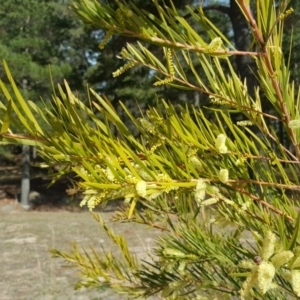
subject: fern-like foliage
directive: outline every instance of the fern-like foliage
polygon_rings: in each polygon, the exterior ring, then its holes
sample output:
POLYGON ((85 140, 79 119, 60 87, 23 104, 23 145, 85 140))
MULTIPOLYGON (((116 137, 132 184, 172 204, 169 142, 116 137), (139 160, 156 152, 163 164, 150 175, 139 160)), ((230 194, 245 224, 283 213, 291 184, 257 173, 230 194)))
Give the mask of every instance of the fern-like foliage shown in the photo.
POLYGON ((100 1, 76 0, 72 7, 82 20, 108 32, 101 45, 108 43, 110 34, 128 35, 142 42, 127 45, 118 56, 127 63, 112 75, 117 76, 135 66, 147 67, 158 79, 156 83, 207 94, 211 100, 210 109, 174 105, 163 99, 159 99, 157 107, 150 107, 136 119, 123 104, 122 108, 140 133, 139 137, 133 136, 109 101, 92 90, 88 94, 90 106, 84 105, 70 90, 66 82, 53 97, 52 107, 38 108, 33 102, 25 100, 19 92, 6 64, 3 64, 13 92, 12 95, 1 81, 0 87, 8 102, 0 104, 2 114, 1 142, 25 143, 38 146, 48 168, 60 165, 57 177, 74 171, 80 179, 77 186, 86 194, 81 204, 91 209, 123 197, 125 206, 114 213, 113 221, 143 224, 162 233, 158 238, 155 249, 147 261, 139 262, 131 252, 124 238, 113 233, 98 214, 93 215, 122 255, 104 251, 100 253, 95 249, 81 251, 76 245, 71 252, 52 251, 52 255, 61 257, 79 268, 82 276, 78 286, 107 286, 132 298, 146 298, 156 294, 165 299, 214 299, 238 297, 242 299, 295 299, 300 296, 299 214, 297 206, 291 197, 291 191, 299 193, 299 166, 300 154, 299 105, 300 93, 294 82, 289 82, 289 67, 282 56, 283 20, 291 11, 286 11, 287 1, 282 1, 277 11, 273 0, 257 1, 255 19, 246 0, 236 0, 252 30, 256 52, 241 52, 235 49, 216 27, 206 17, 202 9, 186 8, 192 18, 207 30, 207 36, 200 36, 179 13, 173 5, 163 6, 154 0, 159 17, 128 3, 119 1, 117 11, 100 1), (254 94, 249 93, 246 82, 241 80, 229 58, 234 55, 248 55, 256 62, 258 82, 254 94), (142 44, 149 43, 159 46, 164 53, 166 61, 162 62, 142 44), (276 127, 280 123, 289 141, 289 147, 282 143, 276 127), (50 129, 44 132, 34 115, 39 115, 50 129), (263 111, 262 101, 268 101, 273 110, 263 111), (243 118, 236 123, 232 120, 232 113, 239 113, 243 118), (187 76, 182 65, 188 66, 194 78, 187 76), (200 77, 195 63, 202 68, 206 78, 200 77), (10 130, 11 125, 19 130, 15 133, 10 130), (136 209, 137 202, 143 205, 141 210, 136 209))

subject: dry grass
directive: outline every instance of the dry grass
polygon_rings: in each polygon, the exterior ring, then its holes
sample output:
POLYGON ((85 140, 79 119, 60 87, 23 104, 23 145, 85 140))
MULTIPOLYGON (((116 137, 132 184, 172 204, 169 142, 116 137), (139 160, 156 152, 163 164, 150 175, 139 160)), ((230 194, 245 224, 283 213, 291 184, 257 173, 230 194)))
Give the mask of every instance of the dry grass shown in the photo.
MULTIPOLYGON (((48 248, 56 248, 62 250, 70 249, 72 242, 76 241, 81 245, 87 246, 91 244, 96 248, 100 248, 101 244, 105 248, 110 248, 110 243, 93 218, 88 212, 77 213, 61 211, 57 212, 27 212, 13 210, 6 212, 0 211, 0 257, 1 265, 0 288, 0 300, 69 300, 124 299, 110 291, 94 289, 75 291, 76 273, 74 269, 64 266, 62 260, 50 258, 48 248)), ((132 246, 131 249, 138 254, 145 254, 150 248, 155 238, 149 237, 149 233, 145 234, 145 228, 134 226, 134 231, 131 224, 113 224, 114 230, 119 233, 125 234, 132 246)), ((112 214, 106 212, 103 217, 108 220, 112 214)))

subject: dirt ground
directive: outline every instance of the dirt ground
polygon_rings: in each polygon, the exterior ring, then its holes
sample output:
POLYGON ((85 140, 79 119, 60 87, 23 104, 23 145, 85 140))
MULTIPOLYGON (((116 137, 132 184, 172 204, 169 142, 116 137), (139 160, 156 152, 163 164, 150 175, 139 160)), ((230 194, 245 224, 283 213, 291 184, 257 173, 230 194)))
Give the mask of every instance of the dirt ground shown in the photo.
MULTIPOLYGON (((96 249, 102 247, 109 249, 110 243, 97 223, 88 212, 72 212, 64 210, 52 211, 23 211, 16 202, 1 200, 0 207, 0 300, 96 300, 105 299, 110 300, 125 299, 109 290, 92 289, 74 290, 74 285, 76 281, 76 269, 67 267, 62 259, 52 259, 47 249, 52 248, 63 250, 71 249, 72 242, 76 241, 83 246, 93 245, 96 249)), ((147 233, 145 227, 129 224, 111 224, 115 232, 126 235, 129 242, 130 249, 142 258, 150 251, 156 236, 151 232, 147 233)), ((108 212, 102 214, 105 220, 109 220, 112 214, 108 212)))

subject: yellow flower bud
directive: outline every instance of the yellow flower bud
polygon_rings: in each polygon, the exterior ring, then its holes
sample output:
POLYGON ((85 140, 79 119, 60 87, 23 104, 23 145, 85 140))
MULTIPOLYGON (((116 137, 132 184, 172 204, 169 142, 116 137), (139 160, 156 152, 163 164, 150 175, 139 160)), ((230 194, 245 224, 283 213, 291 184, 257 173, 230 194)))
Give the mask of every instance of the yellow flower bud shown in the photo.
POLYGON ((253 261, 249 260, 243 260, 239 262, 238 267, 245 269, 250 269, 250 270, 254 268, 255 266, 256 268, 256 264, 253 261))
POLYGON ((284 265, 291 260, 294 256, 293 252, 289 251, 281 251, 283 252, 276 253, 271 259, 271 261, 275 268, 278 268, 284 265))
POLYGON ((291 120, 288 125, 289 127, 290 128, 295 129, 300 128, 300 119, 294 119, 296 120, 291 120))
POLYGON ((184 253, 178 250, 170 248, 166 248, 163 250, 163 254, 167 256, 170 256, 180 258, 184 258, 187 256, 184 253))
POLYGON ((264 294, 269 290, 273 288, 274 288, 274 285, 272 283, 272 281, 275 275, 275 268, 272 263, 264 261, 262 261, 258 268, 257 283, 258 286, 262 294, 264 294))
POLYGON ((201 204, 203 206, 208 206, 216 203, 220 200, 217 198, 209 198, 209 199, 202 201, 201 204))
POLYGON ((141 197, 146 197, 147 193, 146 195, 146 191, 147 185, 145 181, 142 180, 140 181, 137 183, 136 182, 136 186, 135 186, 137 194, 141 197))
POLYGON ((105 171, 107 179, 112 182, 115 180, 115 177, 113 173, 109 167, 107 167, 105 171))
POLYGON ((237 125, 243 127, 249 126, 251 126, 254 124, 250 121, 248 120, 242 120, 244 121, 239 121, 238 120, 237 125))
POLYGON ((216 139, 215 141, 215 145, 219 152, 219 153, 223 154, 227 153, 227 149, 228 150, 225 144, 226 140, 226 138, 227 138, 225 134, 219 134, 216 139))
POLYGON ((273 255, 274 251, 275 244, 276 240, 276 238, 275 234, 270 231, 268 231, 265 236, 261 252, 261 256, 263 260, 267 260, 273 255))
POLYGON ((195 190, 195 200, 200 203, 204 200, 206 192, 206 183, 202 180, 204 179, 199 179, 197 182, 195 190))
POLYGON ((217 38, 214 38, 208 46, 208 48, 207 48, 210 53, 212 53, 218 50, 222 49, 222 47, 221 47, 223 43, 222 39, 219 37, 215 37, 217 38))
POLYGON ((250 274, 244 282, 242 288, 239 293, 240 293, 240 295, 241 299, 245 299, 249 294, 252 288, 256 283, 257 282, 258 272, 255 270, 250 274))
POLYGON ((219 172, 219 180, 220 178, 221 182, 226 183, 227 183, 227 182, 229 178, 229 173, 227 169, 221 169, 219 172))

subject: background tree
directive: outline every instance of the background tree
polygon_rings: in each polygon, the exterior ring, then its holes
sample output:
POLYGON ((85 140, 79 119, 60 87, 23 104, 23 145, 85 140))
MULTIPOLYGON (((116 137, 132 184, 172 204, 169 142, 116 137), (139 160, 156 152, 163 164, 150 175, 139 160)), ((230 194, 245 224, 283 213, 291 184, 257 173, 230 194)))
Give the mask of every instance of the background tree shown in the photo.
MULTIPOLYGON (((75 19, 73 14, 68 5, 71 1, 48 1, 26 0, 23 1, 11 0, 6 1, 0 0, 0 57, 8 62, 11 69, 16 75, 15 79, 18 86, 26 98, 31 100, 40 105, 41 103, 41 98, 51 106, 51 95, 53 88, 52 84, 62 83, 64 79, 67 79, 71 86, 76 90, 78 95, 84 92, 83 76, 92 63, 92 56, 91 51, 94 41, 91 35, 91 30, 84 26, 79 20, 75 19), (48 81, 51 75, 52 81, 48 81)), ((30 176, 29 157, 30 151, 28 147, 24 145, 23 150, 23 163, 24 161, 21 189, 21 202, 24 207, 29 207, 29 201, 28 197, 30 189, 29 185, 30 181, 30 176)), ((4 69, 0 66, 0 74, 1 78, 5 78, 4 69)), ((7 147, 2 151, 5 153, 11 150, 7 147)))
MULTIPOLYGON (((86 70, 90 66, 89 57, 90 50, 89 47, 92 38, 88 29, 82 25, 80 21, 75 19, 68 6, 71 1, 48 1, 26 0, 23 1, 11 0, 6 1, 0 0, 0 57, 5 59, 8 63, 12 71, 17 74, 16 81, 20 88, 27 90, 28 98, 38 102, 41 96, 44 100, 50 100, 49 96, 51 93, 52 87, 49 81, 50 72, 49 67, 51 64, 51 74, 54 84, 62 83, 63 79, 67 79, 72 87, 81 93, 84 88, 82 82, 82 77, 86 70)), ((4 77, 3 68, 0 69, 1 77, 4 77)))

